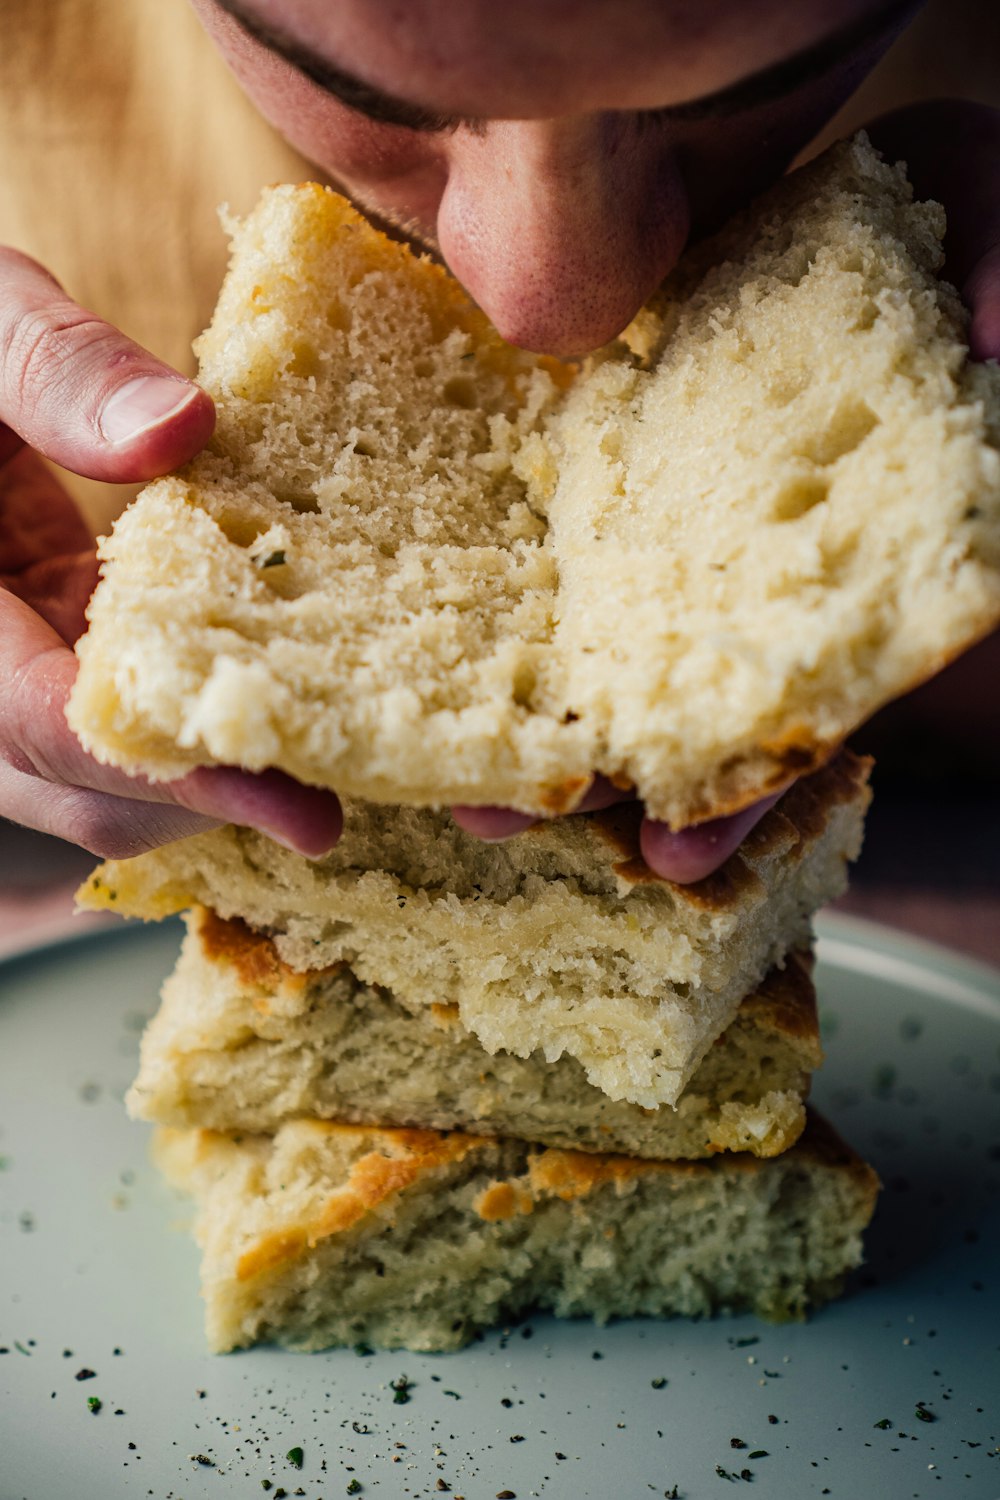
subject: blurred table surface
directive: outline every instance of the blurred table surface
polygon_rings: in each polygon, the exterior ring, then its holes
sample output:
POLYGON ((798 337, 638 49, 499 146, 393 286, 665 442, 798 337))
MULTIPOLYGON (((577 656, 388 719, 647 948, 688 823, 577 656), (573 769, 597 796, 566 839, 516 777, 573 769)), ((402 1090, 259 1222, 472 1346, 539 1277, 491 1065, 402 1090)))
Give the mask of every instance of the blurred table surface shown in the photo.
MULTIPOLYGON (((878 788, 869 819, 865 848, 854 870, 850 892, 836 904, 837 908, 914 934, 1000 966, 1000 785, 968 783, 946 787, 907 783, 878 788)), ((0 821, 0 956, 64 936, 67 930, 83 931, 86 926, 117 919, 73 915, 72 892, 96 862, 92 856, 62 842, 0 821)))

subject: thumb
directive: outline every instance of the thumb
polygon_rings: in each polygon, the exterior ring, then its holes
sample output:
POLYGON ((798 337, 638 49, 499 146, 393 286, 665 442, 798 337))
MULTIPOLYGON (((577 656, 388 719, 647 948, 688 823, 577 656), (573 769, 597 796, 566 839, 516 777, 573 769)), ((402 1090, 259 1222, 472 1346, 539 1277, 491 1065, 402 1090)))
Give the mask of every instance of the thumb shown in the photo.
MULTIPOLYGON (((95 479, 117 482, 144 480, 163 473, 192 457, 208 440, 215 420, 211 397, 102 320, 76 305, 44 268, 18 252, 0 248, 0 423, 29 445, 66 468, 95 479)), ((10 454, 10 434, 0 444, 0 458, 10 454)))

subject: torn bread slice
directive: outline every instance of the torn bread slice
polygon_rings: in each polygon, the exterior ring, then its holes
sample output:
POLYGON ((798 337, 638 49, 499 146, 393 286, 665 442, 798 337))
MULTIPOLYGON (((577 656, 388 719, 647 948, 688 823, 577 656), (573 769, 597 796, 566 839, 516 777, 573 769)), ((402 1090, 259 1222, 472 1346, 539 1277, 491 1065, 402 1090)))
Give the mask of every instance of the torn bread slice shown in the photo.
POLYGON ((543 824, 501 844, 487 844, 465 833, 445 813, 350 803, 341 844, 322 860, 309 862, 250 830, 220 829, 128 860, 106 863, 80 890, 81 903, 153 919, 200 903, 272 937, 282 961, 300 971, 345 961, 363 983, 385 986, 409 1010, 457 1004, 462 1025, 490 1052, 576 1058, 592 1084, 614 1099, 645 1105, 674 1104, 715 1038, 731 1023, 742 999, 790 949, 808 947, 814 910, 845 888, 847 863, 859 850, 866 802, 868 763, 845 751, 835 762, 792 787, 716 874, 692 886, 675 886, 652 875, 639 856, 637 803, 543 824))
POLYGON ((140 1071, 126 1101, 132 1116, 166 1125, 248 1133, 274 1133, 285 1121, 306 1115, 352 1123, 514 1136, 551 1146, 667 1159, 704 1157, 728 1149, 770 1157, 788 1148, 803 1130, 809 1081, 822 1059, 809 955, 793 955, 741 1003, 735 1019, 710 1049, 674 1108, 654 1109, 613 1101, 587 1081, 580 1063, 568 1056, 549 1064, 537 1050, 524 1060, 502 1051, 491 1056, 462 1025, 456 1005, 436 1005, 409 1012, 385 989, 361 984, 345 965, 300 974, 281 962, 271 941, 253 934, 242 922, 224 920, 199 907, 188 918, 188 931, 177 967, 164 986, 161 1006, 142 1039, 140 1071))
POLYGON ((208 1345, 217 1352, 273 1340, 304 1350, 366 1342, 381 1347, 436 1351, 459 1348, 477 1331, 532 1309, 550 1309, 560 1316, 694 1316, 748 1309, 769 1320, 796 1318, 840 1292, 846 1272, 861 1262, 861 1237, 875 1207, 877 1176, 815 1116, 793 1149, 767 1161, 730 1153, 706 1162, 656 1162, 539 1148, 516 1140, 360 1127, 304 1119, 284 1125, 275 1136, 233 1138, 205 1131, 158 1130, 154 1155, 171 1183, 196 1198, 208 1345))
POLYGON ((653 816, 681 826, 740 808, 829 757, 858 721, 938 668, 1000 620, 1000 369, 967 363, 966 318, 954 290, 937 279, 945 217, 935 204, 914 204, 903 169, 883 164, 862 135, 782 181, 716 237, 692 250, 620 343, 576 372, 505 346, 442 269, 381 237, 336 196, 314 185, 274 188, 234 234, 232 263, 212 326, 199 342, 200 377, 219 407, 215 438, 181 474, 152 483, 102 544, 103 579, 92 602, 69 712, 71 725, 97 758, 163 778, 209 763, 281 767, 300 779, 372 801, 406 805, 501 804, 541 815, 575 807, 596 771, 635 787, 653 816))

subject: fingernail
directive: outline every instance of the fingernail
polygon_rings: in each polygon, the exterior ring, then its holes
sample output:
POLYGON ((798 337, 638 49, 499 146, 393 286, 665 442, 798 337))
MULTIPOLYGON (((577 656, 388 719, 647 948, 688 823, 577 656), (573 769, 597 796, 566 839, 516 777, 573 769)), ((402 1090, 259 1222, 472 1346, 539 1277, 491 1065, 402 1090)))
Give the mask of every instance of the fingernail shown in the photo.
POLYGON ((99 418, 100 431, 110 443, 118 445, 131 441, 172 418, 198 396, 198 388, 188 382, 167 377, 145 376, 133 380, 118 388, 108 399, 99 418))

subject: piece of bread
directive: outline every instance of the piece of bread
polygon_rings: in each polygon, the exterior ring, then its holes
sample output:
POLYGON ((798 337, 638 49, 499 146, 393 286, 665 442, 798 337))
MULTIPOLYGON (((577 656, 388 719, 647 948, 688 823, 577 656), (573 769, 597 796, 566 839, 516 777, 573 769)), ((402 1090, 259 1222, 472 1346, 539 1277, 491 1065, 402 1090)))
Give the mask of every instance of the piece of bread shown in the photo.
POLYGON ((313 185, 275 188, 234 235, 233 261, 211 329, 198 343, 202 380, 218 402, 218 428, 210 446, 179 475, 151 484, 103 544, 104 578, 92 603, 69 720, 96 757, 163 778, 209 763, 283 767, 298 778, 381 803, 500 804, 544 814, 574 807, 596 770, 635 787, 653 815, 679 826, 737 809, 827 758, 853 726, 990 629, 1000 614, 1000 370, 966 362, 964 314, 953 290, 936 279, 944 217, 937 205, 913 205, 903 169, 884 165, 861 136, 783 181, 713 240, 693 250, 619 344, 574 373, 503 345, 445 272, 369 228, 338 197, 313 185))
POLYGON ((708 1053, 676 1105, 652 1110, 612 1100, 588 1083, 580 1064, 568 1056, 549 1064, 537 1051, 525 1060, 501 1051, 491 1056, 461 1024, 456 1005, 406 1010, 384 989, 364 985, 344 966, 301 974, 282 964, 271 941, 199 907, 188 918, 188 931, 177 967, 164 986, 161 1005, 143 1037, 139 1075, 126 1100, 132 1116, 165 1125, 247 1133, 274 1133, 285 1121, 306 1115, 352 1123, 514 1136, 551 1146, 663 1159, 700 1158, 727 1149, 772 1156, 793 1145, 805 1123, 804 1099, 821 1056, 809 955, 791 955, 784 970, 771 972, 708 1053))
POLYGON ((732 1020, 743 998, 790 949, 809 946, 811 915, 846 884, 846 864, 860 846, 868 764, 848 753, 790 789, 718 873, 692 886, 680 887, 654 877, 638 855, 636 803, 538 826, 505 843, 487 844, 461 831, 445 813, 350 803, 342 840, 329 856, 312 863, 250 830, 220 829, 129 860, 104 864, 78 892, 81 903, 153 919, 200 903, 272 936, 281 959, 299 971, 345 961, 363 982, 387 987, 407 1009, 457 1004, 462 1024, 491 1052, 577 1058, 590 1082, 610 1096, 651 1107, 674 1103, 711 1044, 732 1020))
POLYGON ((731 1153, 706 1162, 656 1162, 537 1148, 519 1141, 296 1120, 273 1137, 228 1137, 204 1131, 158 1130, 155 1155, 170 1182, 197 1199, 196 1236, 203 1250, 202 1281, 208 1343, 215 1352, 275 1340, 303 1350, 357 1343, 431 1351, 459 1348, 478 1330, 537 1307, 564 1316, 700 1315, 747 1308, 772 1321, 794 1318, 840 1292, 845 1274, 861 1260, 861 1235, 873 1212, 878 1185, 876 1174, 815 1117, 792 1150, 767 1161, 731 1153))

